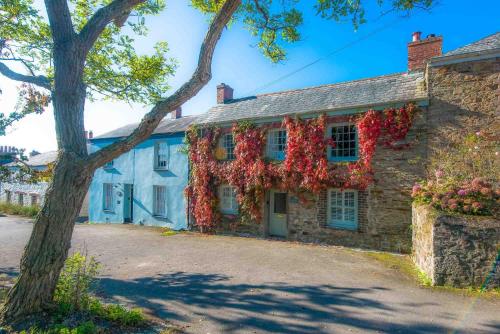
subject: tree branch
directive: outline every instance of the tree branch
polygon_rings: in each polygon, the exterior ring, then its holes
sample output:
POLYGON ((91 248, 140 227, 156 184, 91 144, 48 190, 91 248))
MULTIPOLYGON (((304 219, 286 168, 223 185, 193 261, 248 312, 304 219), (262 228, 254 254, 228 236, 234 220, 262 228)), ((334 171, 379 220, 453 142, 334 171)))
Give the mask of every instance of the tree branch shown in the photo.
POLYGON ((38 86, 46 89, 51 90, 51 85, 49 79, 46 77, 41 75, 37 76, 26 75, 18 73, 13 71, 3 63, 0 63, 0 73, 6 77, 12 80, 24 82, 37 85, 38 86))
POLYGON ((197 68, 190 79, 173 94, 167 98, 158 102, 143 118, 138 126, 131 134, 92 154, 88 158, 88 164, 91 169, 95 169, 112 160, 131 149, 139 143, 145 140, 150 136, 167 113, 173 111, 194 96, 208 83, 211 78, 211 67, 214 50, 221 35, 223 30, 241 3, 241 0, 227 0, 214 18, 201 45, 197 68))
POLYGON ((67 0, 45 0, 45 4, 52 34, 55 43, 63 43, 69 41, 73 39, 75 34, 68 5, 67 0))
POLYGON ((96 40, 109 23, 113 21, 123 24, 124 22, 124 17, 128 17, 132 9, 139 4, 144 2, 147 0, 115 0, 108 5, 99 9, 95 13, 88 21, 79 34, 80 40, 86 52, 91 49, 96 40))

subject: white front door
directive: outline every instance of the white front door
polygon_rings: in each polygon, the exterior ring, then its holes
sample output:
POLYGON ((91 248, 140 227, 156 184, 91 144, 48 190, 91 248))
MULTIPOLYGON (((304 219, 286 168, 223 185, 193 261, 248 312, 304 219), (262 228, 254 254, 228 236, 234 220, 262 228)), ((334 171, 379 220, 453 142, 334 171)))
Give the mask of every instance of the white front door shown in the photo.
POLYGON ((288 193, 274 190, 270 190, 269 225, 269 235, 274 236, 287 237, 287 194, 288 193))

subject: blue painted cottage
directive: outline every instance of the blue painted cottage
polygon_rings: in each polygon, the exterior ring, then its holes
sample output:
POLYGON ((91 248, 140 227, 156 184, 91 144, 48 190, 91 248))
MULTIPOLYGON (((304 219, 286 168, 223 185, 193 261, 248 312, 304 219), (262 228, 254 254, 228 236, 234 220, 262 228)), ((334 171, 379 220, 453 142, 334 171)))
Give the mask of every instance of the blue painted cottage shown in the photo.
MULTIPOLYGON (((187 185, 189 169, 187 155, 181 151, 184 145, 185 131, 196 117, 182 117, 180 109, 173 113, 171 119, 165 118, 160 124, 151 137, 134 148, 96 171, 90 187, 89 221, 99 223, 129 223, 153 226, 164 226, 177 230, 187 228, 186 201, 184 194, 184 190, 187 185)), ((131 124, 91 139, 91 151, 94 152, 112 143, 119 138, 129 135, 138 124, 131 124)))

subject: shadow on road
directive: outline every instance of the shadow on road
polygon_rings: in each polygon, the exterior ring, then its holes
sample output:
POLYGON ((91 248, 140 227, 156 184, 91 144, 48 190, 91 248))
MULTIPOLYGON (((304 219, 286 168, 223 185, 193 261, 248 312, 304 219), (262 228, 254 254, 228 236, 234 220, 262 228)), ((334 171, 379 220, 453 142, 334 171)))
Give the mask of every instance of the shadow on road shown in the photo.
MULTIPOLYGON (((108 278, 101 279, 100 285, 108 298, 119 298, 151 311, 157 317, 168 320, 190 321, 179 311, 194 310, 194 318, 201 318, 219 325, 229 332, 241 329, 282 333, 331 333, 331 327, 346 325, 363 331, 374 330, 386 333, 433 333, 450 332, 450 328, 427 322, 423 319, 420 323, 409 324, 400 322, 397 312, 388 305, 379 302, 374 294, 378 291, 387 289, 378 287, 364 288, 340 287, 328 285, 292 285, 277 283, 257 285, 247 284, 229 284, 229 277, 216 274, 196 274, 178 272, 174 273, 130 280, 119 280, 108 278), (390 321, 380 320, 381 318, 390 319, 390 321)), ((416 309, 421 305, 415 304, 416 309)))

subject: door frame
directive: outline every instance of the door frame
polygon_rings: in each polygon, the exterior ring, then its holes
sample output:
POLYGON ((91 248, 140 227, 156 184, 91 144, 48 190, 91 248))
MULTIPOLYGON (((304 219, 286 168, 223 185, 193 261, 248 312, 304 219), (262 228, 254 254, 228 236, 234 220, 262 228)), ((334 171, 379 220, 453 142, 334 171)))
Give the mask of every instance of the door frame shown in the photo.
POLYGON ((267 193, 268 198, 267 199, 267 215, 266 234, 267 236, 287 238, 289 233, 288 228, 289 216, 288 218, 289 208, 289 203, 288 192, 286 191, 281 190, 277 189, 270 189, 267 193), (285 228, 286 232, 284 236, 279 236, 273 235, 270 233, 271 229, 271 220, 273 213, 273 209, 272 204, 274 204, 273 195, 275 193, 282 193, 286 194, 286 205, 285 224, 285 228))
POLYGON ((132 184, 124 184, 124 189, 123 194, 124 192, 123 201, 123 219, 124 223, 133 223, 134 213, 133 207, 134 197, 134 185, 132 184))

